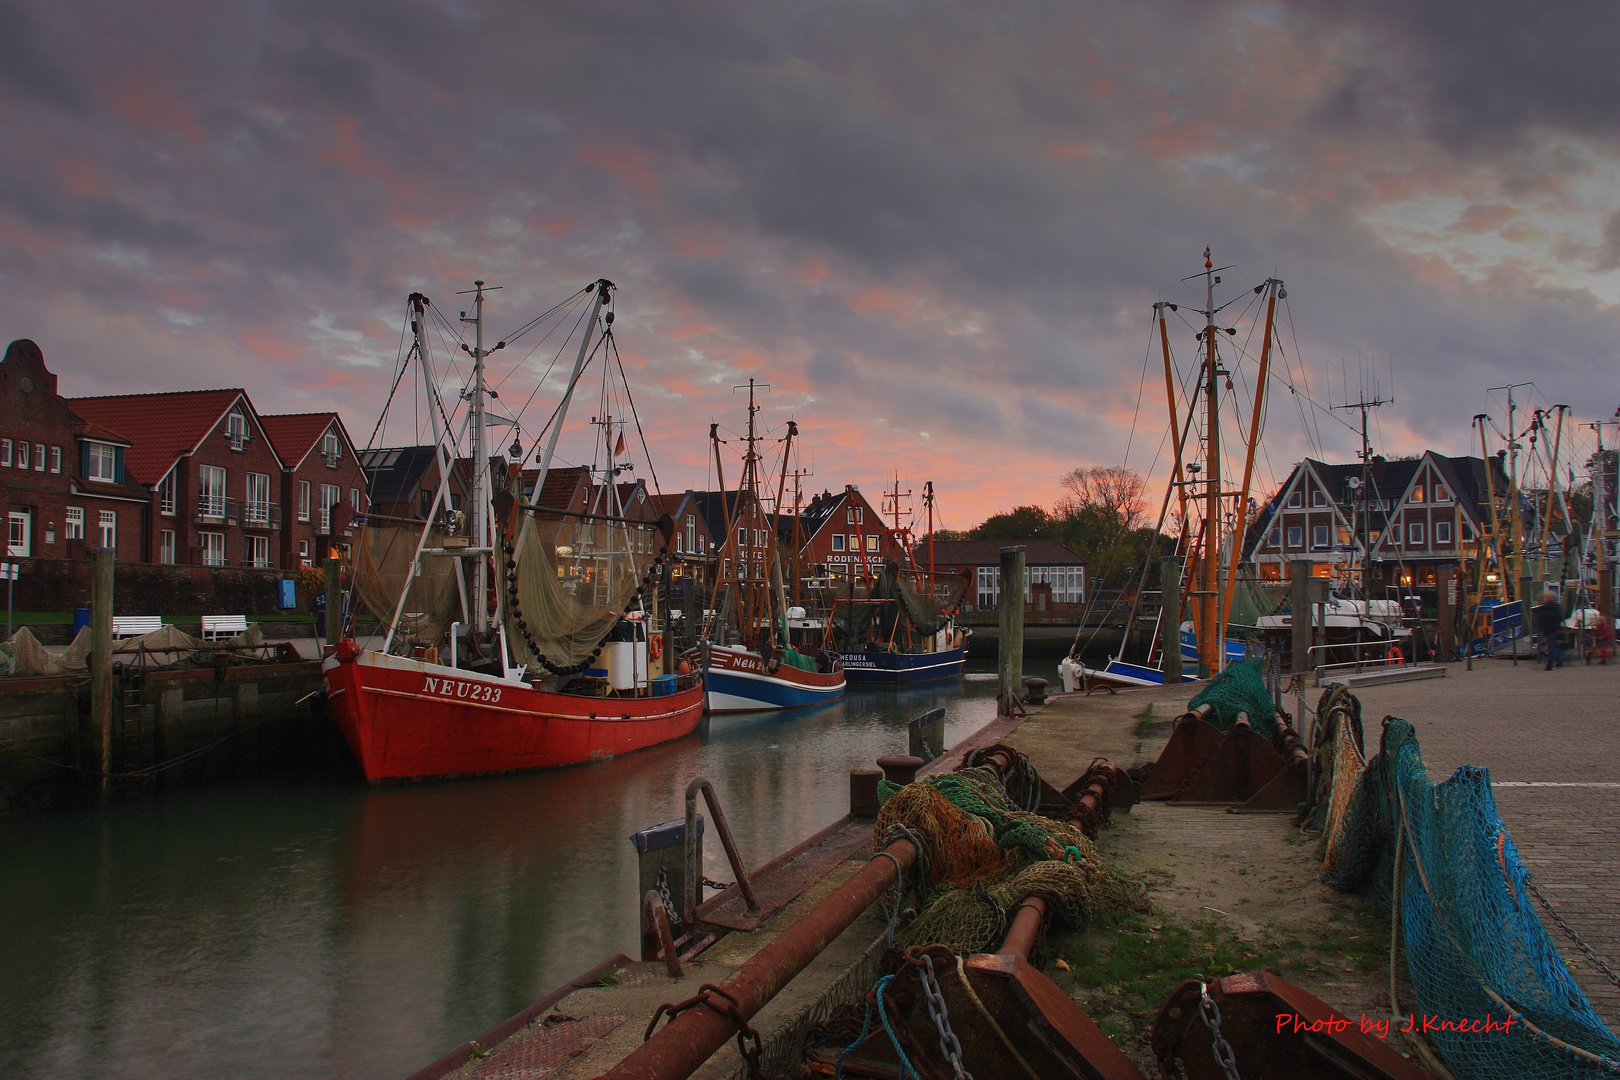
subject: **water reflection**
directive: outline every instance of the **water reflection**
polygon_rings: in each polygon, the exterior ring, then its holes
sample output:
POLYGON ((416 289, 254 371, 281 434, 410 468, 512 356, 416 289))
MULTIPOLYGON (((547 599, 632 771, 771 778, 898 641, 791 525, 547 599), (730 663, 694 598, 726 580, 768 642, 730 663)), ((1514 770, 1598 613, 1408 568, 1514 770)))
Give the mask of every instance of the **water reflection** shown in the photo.
MULTIPOLYGON (((715 717, 708 733, 625 758, 552 773, 377 790, 296 780, 171 793, 108 811, 53 813, 5 825, 0 838, 0 1072, 6 1077, 400 1077, 524 1006, 551 987, 616 951, 636 952, 637 879, 628 834, 681 813, 685 785, 698 774, 715 782, 746 861, 754 866, 812 834, 845 812, 849 769, 905 748, 904 722, 930 707, 946 707, 948 744, 992 717, 994 685, 981 683, 904 692, 860 691, 814 710, 715 717)), ((717 842, 705 850, 706 874, 725 881, 732 876, 717 842)))

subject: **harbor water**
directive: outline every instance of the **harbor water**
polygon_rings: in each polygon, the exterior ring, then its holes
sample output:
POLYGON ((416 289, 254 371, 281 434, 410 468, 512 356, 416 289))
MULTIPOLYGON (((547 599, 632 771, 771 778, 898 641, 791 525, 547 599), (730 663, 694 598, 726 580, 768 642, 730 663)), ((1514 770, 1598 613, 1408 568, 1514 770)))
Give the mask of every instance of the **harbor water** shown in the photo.
MULTIPOLYGON (((971 681, 908 691, 852 691, 844 700, 811 710, 714 717, 706 733, 624 758, 546 773, 375 789, 355 783, 290 779, 169 792, 96 810, 55 811, 0 824, 0 1075, 15 1078, 274 1077, 401 1078, 617 951, 637 955, 638 881, 629 834, 682 814, 684 787, 700 774, 714 782, 747 865, 757 866, 835 820, 847 810, 849 770, 906 749, 906 721, 935 706, 945 707, 948 745, 994 718, 994 682, 971 681)), ((712 831, 705 845, 705 874, 720 881, 732 876, 712 831)))

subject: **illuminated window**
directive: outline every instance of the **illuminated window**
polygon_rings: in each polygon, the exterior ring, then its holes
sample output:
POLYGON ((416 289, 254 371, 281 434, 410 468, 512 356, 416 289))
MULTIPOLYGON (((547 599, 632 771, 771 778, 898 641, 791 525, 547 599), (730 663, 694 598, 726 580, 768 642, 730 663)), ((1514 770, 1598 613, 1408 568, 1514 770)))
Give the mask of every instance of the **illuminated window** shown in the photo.
POLYGON ((1415 485, 1412 491, 1410 502, 1414 504, 1423 504, 1425 501, 1425 489, 1423 485, 1415 485))
POLYGON ((879 549, 879 537, 876 535, 866 536, 866 550, 869 552, 877 552, 879 549))

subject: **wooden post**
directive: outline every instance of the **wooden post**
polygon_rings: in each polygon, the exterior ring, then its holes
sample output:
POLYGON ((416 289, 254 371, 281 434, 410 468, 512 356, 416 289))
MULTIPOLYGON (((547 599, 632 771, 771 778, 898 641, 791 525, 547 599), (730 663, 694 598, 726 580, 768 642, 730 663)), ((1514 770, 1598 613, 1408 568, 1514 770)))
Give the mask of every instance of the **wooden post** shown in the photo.
POLYGON ((341 594, 341 560, 330 555, 324 564, 326 605, 326 646, 334 648, 341 639, 343 616, 343 602, 341 594))
POLYGON ((1022 695, 1022 668, 1024 633, 1024 608, 1025 546, 1017 545, 1002 548, 1000 552, 999 641, 997 670, 1009 680, 1004 692, 1016 695, 1022 695))
POLYGON ((1454 613, 1458 583, 1456 570, 1448 566, 1437 577, 1437 617, 1438 661, 1450 662, 1454 653, 1455 644, 1454 623, 1455 617, 1454 613))
POLYGON ((1181 611, 1180 598, 1181 560, 1176 557, 1163 557, 1160 562, 1162 610, 1161 615, 1162 645, 1162 667, 1166 686, 1175 686, 1181 684, 1183 672, 1180 638, 1181 611))
POLYGON ((95 786, 104 800, 108 793, 111 768, 112 643, 112 625, 115 553, 112 548, 93 548, 91 638, 92 644, 89 664, 91 679, 91 724, 94 765, 99 777, 95 786))
POLYGON ((1309 596, 1309 561, 1295 559, 1289 563, 1291 594, 1291 671, 1296 675, 1311 670, 1311 664, 1309 650, 1313 621, 1309 596))

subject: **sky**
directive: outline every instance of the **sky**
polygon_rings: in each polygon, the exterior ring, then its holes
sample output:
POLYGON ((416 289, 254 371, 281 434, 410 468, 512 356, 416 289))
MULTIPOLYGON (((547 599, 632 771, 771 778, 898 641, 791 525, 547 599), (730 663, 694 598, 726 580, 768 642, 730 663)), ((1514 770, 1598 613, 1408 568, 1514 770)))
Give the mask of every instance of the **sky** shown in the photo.
MULTIPOLYGON (((1376 453, 1477 452, 1476 413, 1505 417, 1507 383, 1522 407, 1573 406, 1564 456, 1620 405, 1614 343, 1620 334, 1620 67, 1611 62, 1620 8, 1595 0, 1536 6, 1498 0, 1065 3, 880 2, 503 4, 474 2, 0 3, 0 320, 7 338, 34 338, 69 396, 241 385, 263 413, 337 409, 363 447, 390 392, 409 292, 422 291, 453 321, 474 278, 503 286, 486 308, 496 338, 602 276, 615 282, 615 335, 663 490, 712 485, 708 424, 741 430, 749 378, 762 382, 760 423, 774 440, 794 418, 807 488, 935 484, 942 524, 959 529, 1016 504, 1054 502, 1069 468, 1121 464, 1163 478, 1168 413, 1151 307, 1160 298, 1181 305, 1168 330, 1180 374, 1192 371, 1204 247, 1213 249, 1234 383, 1226 445, 1246 422, 1258 351, 1252 288, 1270 276, 1287 282, 1255 485, 1265 490, 1305 455, 1345 461, 1360 447, 1359 417, 1331 405, 1391 394, 1370 423, 1376 453)), ((509 404, 523 397, 526 443, 560 398, 554 338, 531 352, 534 334, 490 359, 509 404)), ((571 427, 559 452, 577 461, 591 453, 571 427)), ((583 393, 581 421, 601 406, 583 393)))

